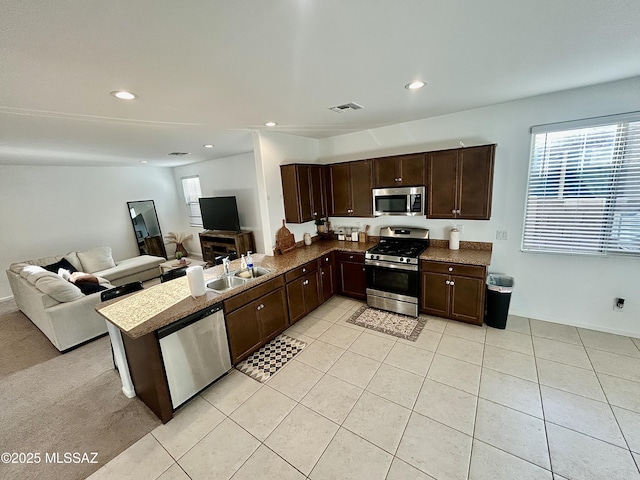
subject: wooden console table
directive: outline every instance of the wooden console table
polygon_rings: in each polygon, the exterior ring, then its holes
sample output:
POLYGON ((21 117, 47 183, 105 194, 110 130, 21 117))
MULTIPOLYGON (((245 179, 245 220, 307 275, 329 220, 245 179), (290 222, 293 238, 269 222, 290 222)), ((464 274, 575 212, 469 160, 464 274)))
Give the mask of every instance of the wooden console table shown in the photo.
POLYGON ((241 231, 240 233, 228 231, 206 231, 199 234, 203 260, 213 265, 216 257, 221 255, 226 256, 233 252, 237 252, 238 258, 242 254, 247 254, 247 250, 255 253, 255 239, 252 231, 241 231))

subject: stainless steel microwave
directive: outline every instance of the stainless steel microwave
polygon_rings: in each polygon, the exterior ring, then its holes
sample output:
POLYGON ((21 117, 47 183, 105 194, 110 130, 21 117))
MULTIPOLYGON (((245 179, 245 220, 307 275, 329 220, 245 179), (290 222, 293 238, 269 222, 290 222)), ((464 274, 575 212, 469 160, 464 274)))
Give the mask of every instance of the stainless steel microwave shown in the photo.
POLYGON ((373 208, 374 216, 390 215, 405 216, 424 216, 425 186, 418 186, 416 187, 401 187, 393 188, 373 189, 373 208))

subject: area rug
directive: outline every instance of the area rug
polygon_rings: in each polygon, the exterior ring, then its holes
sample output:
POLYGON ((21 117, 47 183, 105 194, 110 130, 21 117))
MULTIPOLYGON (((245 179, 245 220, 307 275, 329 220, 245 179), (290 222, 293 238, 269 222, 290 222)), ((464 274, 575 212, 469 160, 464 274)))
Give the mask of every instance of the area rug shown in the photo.
POLYGON ((416 341, 426 323, 426 318, 416 318, 385 311, 375 309, 363 306, 352 315, 347 321, 349 323, 390 335, 412 341, 416 341))
POLYGON ((245 360, 238 364, 236 368, 243 373, 263 383, 265 382, 306 346, 305 342, 296 339, 283 334, 281 334, 245 360))

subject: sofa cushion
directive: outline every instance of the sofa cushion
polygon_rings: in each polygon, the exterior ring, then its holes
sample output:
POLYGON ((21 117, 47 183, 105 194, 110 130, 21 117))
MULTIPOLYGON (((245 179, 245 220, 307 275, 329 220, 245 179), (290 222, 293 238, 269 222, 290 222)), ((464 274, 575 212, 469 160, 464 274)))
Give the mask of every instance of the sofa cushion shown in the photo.
POLYGON ((63 258, 73 265, 76 271, 80 271, 83 269, 82 264, 79 258, 78 257, 77 252, 71 252, 67 254, 63 256, 63 258))
POLYGON ((41 276, 35 283, 35 287, 59 302, 71 302, 84 297, 84 295, 80 289, 75 285, 63 279, 56 274, 51 274, 54 276, 41 276))
POLYGON ((78 252, 77 255, 82 265, 82 271, 89 273, 101 271, 115 267, 116 265, 112 257, 112 251, 110 247, 99 247, 83 252, 78 252))
POLYGON ((43 266, 43 268, 49 271, 56 273, 61 269, 67 270, 72 273, 78 271, 76 267, 63 257, 62 259, 57 262, 47 265, 43 266))
POLYGON ((43 277, 54 277, 59 278, 57 274, 49 271, 40 266, 34 265, 26 265, 20 273, 21 277, 28 281, 30 284, 35 285, 38 280, 43 277))
POLYGON ((111 281, 138 273, 157 268, 160 264, 166 261, 163 257, 159 257, 147 255, 143 255, 119 261, 115 267, 100 271, 94 273, 111 281))

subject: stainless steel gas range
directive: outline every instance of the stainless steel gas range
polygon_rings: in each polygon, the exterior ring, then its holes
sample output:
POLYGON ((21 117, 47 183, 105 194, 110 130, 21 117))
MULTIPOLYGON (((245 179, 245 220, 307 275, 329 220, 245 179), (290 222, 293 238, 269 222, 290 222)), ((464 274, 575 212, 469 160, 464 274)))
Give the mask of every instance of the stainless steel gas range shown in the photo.
POLYGON ((365 266, 367 281, 367 304, 371 307, 415 317, 418 317, 418 307, 420 291, 419 256, 429 245, 429 230, 409 227, 382 227, 380 231, 380 242, 365 253, 365 266))

